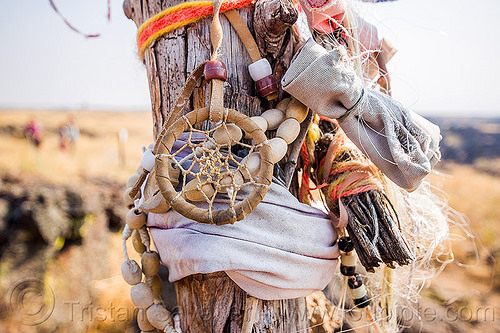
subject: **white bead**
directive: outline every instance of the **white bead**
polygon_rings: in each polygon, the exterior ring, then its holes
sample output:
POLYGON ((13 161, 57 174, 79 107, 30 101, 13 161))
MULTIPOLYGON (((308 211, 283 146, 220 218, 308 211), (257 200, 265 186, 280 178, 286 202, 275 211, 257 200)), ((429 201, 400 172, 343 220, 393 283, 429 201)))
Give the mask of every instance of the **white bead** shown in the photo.
POLYGON ((241 186, 244 182, 242 174, 238 171, 233 174, 233 178, 227 171, 222 174, 219 184, 224 186, 219 189, 219 192, 224 193, 226 193, 229 188, 233 188, 236 186, 241 186))
POLYGON ((271 161, 272 163, 276 163, 280 161, 285 155, 287 151, 288 146, 286 142, 286 141, 281 138, 277 137, 274 138, 268 141, 271 147, 271 161))
POLYGON ((147 308, 152 305, 154 300, 152 291, 150 287, 146 284, 142 282, 131 288, 131 298, 135 306, 139 308, 147 308))
POLYGON ((150 172, 153 168, 155 164, 155 157, 151 150, 149 150, 149 149, 145 151, 142 158, 141 163, 142 168, 150 172))
POLYGON ((184 194, 185 198, 191 201, 206 201, 205 197, 203 193, 209 198, 211 198, 215 192, 214 188, 213 188, 212 184, 206 182, 202 180, 202 185, 199 186, 201 190, 197 188, 200 182, 195 178, 186 184, 184 194))
POLYGON ((277 109, 270 109, 261 114, 261 115, 264 119, 265 118, 268 124, 268 130, 273 130, 277 128, 283 121, 285 117, 285 115, 281 110, 277 109))
POLYGON ((242 170, 243 174, 246 179, 250 179, 250 176, 255 179, 258 175, 260 170, 260 155, 258 152, 254 152, 247 157, 246 157, 244 161, 241 162, 247 166, 248 172, 243 168, 242 170))
POLYGON ((353 254, 348 255, 346 254, 341 254, 341 263, 345 266, 351 267, 356 266, 356 256, 353 254))
POLYGON ((147 318, 146 313, 144 309, 140 309, 137 314, 137 323, 141 331, 146 332, 155 331, 155 327, 151 325, 147 318))
POLYGON ((142 271, 146 277, 151 277, 157 274, 159 270, 160 264, 160 259, 158 253, 154 251, 150 252, 144 252, 141 256, 142 271))
POLYGON ((363 297, 367 294, 366 289, 364 285, 361 285, 360 287, 353 289, 349 288, 349 290, 350 294, 353 299, 359 299, 363 297))
POLYGON ((134 200, 130 197, 130 193, 133 188, 132 187, 128 187, 124 192, 122 198, 124 203, 127 208, 134 205, 134 200))
POLYGON ((223 125, 214 131, 213 135, 213 139, 219 144, 224 145, 222 144, 227 144, 231 142, 231 140, 238 141, 242 138, 242 132, 240 128, 234 124, 228 122, 225 126, 223 125))
POLYGON ((148 321, 155 327, 160 330, 162 330, 168 325, 173 325, 173 320, 172 316, 168 310, 159 304, 155 304, 146 310, 146 312, 148 321))
POLYGON ((291 100, 291 98, 286 98, 282 100, 281 100, 276 107, 276 109, 278 109, 284 112, 286 111, 287 107, 289 104, 291 100))
POLYGON ((141 282, 142 278, 142 273, 141 269, 138 264, 135 260, 130 260, 122 263, 121 267, 121 271, 123 279, 129 284, 131 285, 135 285, 141 282))
MULTIPOLYGON (((265 132, 267 129, 268 123, 267 125, 267 120, 261 116, 255 116, 249 118, 256 123, 258 127, 262 129, 265 132)), ((251 137, 249 133, 245 133, 245 138, 247 139, 251 139, 251 137)))
POLYGON ((146 222, 146 214, 138 209, 133 208, 128 211, 128 212, 126 216, 126 222, 132 230, 133 229, 137 229, 143 226, 146 222))
POLYGON ((267 59, 263 58, 249 65, 248 68, 250 75, 255 82, 263 78, 272 74, 272 69, 270 64, 267 59))
POLYGON ((297 137, 300 131, 300 124, 297 120, 293 118, 288 118, 290 119, 287 119, 279 126, 277 131, 276 136, 281 138, 285 140, 287 144, 291 144, 297 137))
POLYGON ((136 173, 132 175, 128 178, 128 179, 126 183, 126 187, 133 187, 139 178, 140 175, 136 173))
POLYGON ((303 122, 304 120, 307 116, 308 112, 308 108, 303 104, 299 101, 295 99, 293 99, 288 105, 286 111, 286 118, 292 118, 296 119, 299 123, 303 122))

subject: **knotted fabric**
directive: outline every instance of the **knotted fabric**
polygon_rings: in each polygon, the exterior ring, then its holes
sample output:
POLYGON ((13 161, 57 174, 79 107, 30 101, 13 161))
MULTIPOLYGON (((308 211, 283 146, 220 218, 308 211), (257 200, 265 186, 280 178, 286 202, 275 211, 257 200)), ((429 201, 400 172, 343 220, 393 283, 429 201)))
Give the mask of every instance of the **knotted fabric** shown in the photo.
POLYGON ((294 57, 291 65, 282 80, 283 89, 320 115, 336 119, 346 134, 373 162, 390 179, 399 186, 411 191, 417 188, 425 176, 429 174, 433 167, 440 159, 439 142, 441 138, 439 128, 419 115, 405 108, 389 96, 373 89, 363 87, 362 81, 356 74, 351 64, 342 57, 338 48, 328 52, 310 38, 294 57))
MULTIPOLYGON (((327 214, 320 210, 299 202, 287 189, 280 185, 272 183, 265 197, 254 210, 243 220, 231 225, 216 225, 194 222, 171 210, 164 214, 148 213, 148 227, 163 264, 169 268, 169 280, 173 282, 193 274, 205 274, 223 271, 240 287, 249 294, 260 299, 286 299, 306 296, 314 291, 323 289, 333 277, 339 254, 336 242, 337 234, 327 214)), ((218 194, 214 203, 214 209, 220 209, 230 201, 225 194, 218 194)), ((237 195, 238 201, 249 193, 243 188, 237 195)), ((173 150, 183 145, 184 135, 174 145, 173 150)), ((199 207, 207 208, 206 202, 198 202, 199 207)), ((180 159, 185 156, 175 156, 180 159)))

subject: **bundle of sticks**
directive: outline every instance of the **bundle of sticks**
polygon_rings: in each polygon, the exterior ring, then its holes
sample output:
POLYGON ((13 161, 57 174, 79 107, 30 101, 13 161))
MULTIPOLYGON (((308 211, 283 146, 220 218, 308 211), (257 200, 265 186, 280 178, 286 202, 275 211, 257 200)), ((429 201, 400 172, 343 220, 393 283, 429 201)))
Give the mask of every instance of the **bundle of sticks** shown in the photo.
POLYGON ((312 126, 309 133, 316 133, 309 137, 302 152, 308 156, 304 165, 304 175, 302 185, 308 188, 308 176, 322 190, 326 204, 331 212, 339 219, 339 229, 345 229, 352 240, 360 261, 367 271, 372 271, 382 263, 394 268, 396 263, 400 265, 405 265, 411 262, 414 258, 401 230, 397 214, 384 189, 382 175, 376 167, 345 135, 335 120, 320 117, 312 126))

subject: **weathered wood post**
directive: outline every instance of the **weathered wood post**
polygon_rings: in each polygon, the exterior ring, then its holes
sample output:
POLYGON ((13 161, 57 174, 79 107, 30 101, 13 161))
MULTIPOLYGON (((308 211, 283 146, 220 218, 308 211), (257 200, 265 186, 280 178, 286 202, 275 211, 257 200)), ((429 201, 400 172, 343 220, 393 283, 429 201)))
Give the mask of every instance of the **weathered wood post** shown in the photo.
MULTIPOLYGON (((209 274, 199 274, 182 279, 175 284, 182 328, 183 332, 238 332, 242 331, 273 332, 303 332, 307 330, 307 318, 305 298, 270 301, 257 300, 249 296, 241 289, 223 272, 209 274), (255 322, 248 317, 253 313, 255 322)), ((188 74, 200 63, 210 58, 210 18, 206 18, 194 24, 180 28, 157 40, 155 44, 145 52, 144 60, 149 81, 155 136, 159 133, 168 113, 188 74)), ((293 51, 293 42, 290 27, 296 20, 297 14, 290 0, 258 0, 254 6, 248 6, 238 10, 243 19, 254 34, 262 55, 272 63, 274 73, 279 81, 289 65, 293 51)), ((256 96, 255 85, 246 68, 251 62, 246 50, 239 38, 225 17, 221 16, 224 37, 220 59, 227 65, 228 79, 225 85, 225 105, 251 116, 260 114, 263 108, 267 108, 276 102, 263 101, 256 96)), ((176 0, 124 0, 124 11, 126 16, 134 21, 138 27, 150 17, 182 1, 176 0)), ((192 107, 196 108, 204 106, 208 93, 205 86, 196 89, 192 101, 192 107)), ((282 94, 280 89, 278 101, 282 94)))

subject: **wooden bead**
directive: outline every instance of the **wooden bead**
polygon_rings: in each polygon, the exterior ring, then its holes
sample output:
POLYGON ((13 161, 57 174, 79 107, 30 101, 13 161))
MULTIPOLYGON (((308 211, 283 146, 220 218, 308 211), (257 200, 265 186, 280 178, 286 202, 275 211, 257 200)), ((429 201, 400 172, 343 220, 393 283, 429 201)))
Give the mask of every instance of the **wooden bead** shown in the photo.
POLYGON ((151 277, 157 274, 159 270, 160 264, 160 258, 157 252, 153 251, 151 252, 144 252, 141 256, 142 271, 146 277, 151 277))
POLYGON ((132 230, 133 229, 137 229, 143 226, 146 222, 146 214, 140 210, 133 208, 128 211, 128 212, 126 216, 126 222, 132 230))
POLYGON ((242 164, 246 165, 247 170, 246 171, 243 167, 242 172, 245 179, 250 179, 250 176, 255 179, 258 175, 260 170, 260 155, 258 152, 254 152, 251 154, 242 161, 242 164))
POLYGON ((162 282, 159 276, 157 275, 156 275, 151 278, 150 282, 154 298, 157 298, 161 296, 162 292, 162 282))
POLYGON ((261 114, 261 118, 262 117, 266 120, 268 125, 267 128, 269 130, 273 130, 278 128, 279 126, 283 121, 285 117, 285 115, 281 110, 277 109, 269 109, 261 114))
POLYGON ((146 251, 146 247, 145 246, 142 242, 139 234, 137 230, 134 230, 132 234, 132 244, 134 248, 137 253, 141 254, 146 251))
POLYGON ((291 100, 291 98, 285 98, 279 102, 276 107, 276 109, 278 109, 284 112, 286 111, 287 107, 289 104, 291 100))
POLYGON ((213 134, 213 138, 217 143, 222 145, 230 143, 232 139, 233 140, 237 142, 242 138, 242 132, 240 128, 234 124, 228 122, 225 126, 223 125, 216 130, 215 130, 213 134))
POLYGON ((151 325, 147 318, 146 312, 144 309, 140 309, 137 314, 137 323, 139 327, 140 330, 146 332, 154 331, 155 329, 155 327, 151 325))
POLYGON ((141 282, 142 280, 142 273, 141 269, 135 260, 129 260, 124 262, 123 262, 121 266, 121 271, 123 279, 129 284, 131 285, 135 285, 141 282))
MULTIPOLYGON (((266 119, 261 116, 255 116, 249 118, 256 123, 264 132, 266 131, 268 126, 267 121, 266 119)), ((251 137, 249 133, 245 133, 245 138, 247 139, 251 139, 251 137)))
POLYGON ((281 138, 276 137, 268 141, 271 147, 271 161, 272 163, 276 163, 280 161, 285 155, 287 151, 288 147, 286 141, 281 138))
POLYGON ((171 314, 166 308, 159 304, 154 304, 146 310, 147 319, 153 326, 162 331, 168 325, 173 325, 173 319, 171 314))
POLYGON ((308 112, 308 108, 303 104, 299 101, 295 99, 291 99, 293 100, 288 104, 286 111, 286 118, 292 118, 296 119, 299 123, 302 123, 307 116, 308 112))
POLYGON ((276 136, 281 138, 286 141, 287 144, 291 144, 297 137, 300 131, 300 124, 297 120, 293 118, 289 118, 284 121, 279 126, 277 131, 276 136))
POLYGON ((153 169, 155 162, 155 157, 151 150, 149 149, 147 149, 144 153, 141 162, 141 167, 149 172, 153 169))
POLYGON ((206 201, 205 197, 203 193, 209 198, 211 198, 215 191, 212 185, 204 180, 203 179, 201 185, 198 180, 195 178, 186 184, 184 194, 185 198, 191 201, 206 201))
POLYGON ((257 81, 256 82, 256 86, 258 94, 262 97, 266 97, 275 93, 278 91, 278 84, 276 79, 273 75, 269 75, 257 81))
MULTIPOLYGON (((123 192, 122 199, 126 207, 129 208, 134 205, 134 198, 133 200, 130 196, 130 193, 133 188, 131 187, 129 187, 123 192)), ((139 195, 139 192, 136 196, 137 199, 139 195)))
POLYGON ((227 70, 225 65, 222 61, 218 60, 214 60, 206 63, 204 67, 204 76, 207 81, 213 79, 217 79, 221 80, 226 81, 227 77, 227 70))
POLYGON ((133 286, 131 289, 131 298, 134 304, 137 308, 144 309, 150 307, 153 303, 154 300, 152 290, 146 283, 142 282, 133 286))
POLYGON ((139 174, 135 173, 136 174, 131 175, 128 179, 126 183, 126 187, 129 188, 129 187, 133 187, 139 178, 139 174))
POLYGON ((254 62, 248 66, 249 73, 253 80, 254 81, 256 82, 272 74, 272 69, 270 64, 268 60, 264 58, 254 62))
POLYGON ((219 182, 219 184, 225 187, 221 187, 218 191, 222 193, 227 193, 228 188, 234 188, 234 184, 237 186, 241 186, 244 182, 243 176, 242 175, 239 171, 233 173, 233 177, 228 173, 230 172, 225 171, 221 176, 221 178, 219 182))

